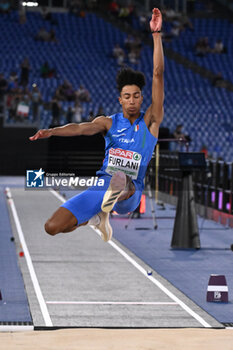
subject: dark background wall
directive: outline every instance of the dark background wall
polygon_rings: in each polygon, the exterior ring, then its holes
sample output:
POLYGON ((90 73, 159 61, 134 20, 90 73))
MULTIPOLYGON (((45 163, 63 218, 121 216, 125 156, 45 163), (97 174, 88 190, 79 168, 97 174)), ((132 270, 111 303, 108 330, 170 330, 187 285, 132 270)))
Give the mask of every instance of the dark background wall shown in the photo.
POLYGON ((94 136, 68 137, 52 137, 49 139, 38 140, 33 142, 29 140, 29 136, 32 136, 36 131, 36 129, 28 128, 4 128, 0 125, 0 175, 25 175, 27 170, 42 169, 47 172, 71 172, 77 175, 85 175, 90 176, 95 175, 96 170, 100 169, 104 155, 104 138, 99 134, 94 136))

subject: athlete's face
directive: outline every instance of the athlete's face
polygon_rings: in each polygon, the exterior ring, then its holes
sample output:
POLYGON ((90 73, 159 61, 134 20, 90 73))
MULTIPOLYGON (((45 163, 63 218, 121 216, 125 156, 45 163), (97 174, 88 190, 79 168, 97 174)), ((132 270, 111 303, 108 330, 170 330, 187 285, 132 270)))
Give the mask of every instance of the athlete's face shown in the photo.
POLYGON ((123 112, 125 117, 138 117, 140 112, 141 105, 143 100, 143 95, 142 97, 141 91, 139 87, 135 85, 125 85, 122 89, 119 99, 119 101, 122 106, 123 112))

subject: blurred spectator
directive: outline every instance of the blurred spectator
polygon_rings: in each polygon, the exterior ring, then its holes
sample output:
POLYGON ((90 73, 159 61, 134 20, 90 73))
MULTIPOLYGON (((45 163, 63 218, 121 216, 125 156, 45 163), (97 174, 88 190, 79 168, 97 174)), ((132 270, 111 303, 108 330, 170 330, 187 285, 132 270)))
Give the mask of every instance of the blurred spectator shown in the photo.
POLYGON ((177 139, 186 141, 190 142, 191 140, 190 136, 187 134, 185 134, 182 132, 183 126, 182 124, 178 124, 176 127, 176 128, 173 134, 174 138, 177 139))
MULTIPOLYGON (((132 47, 134 43, 134 37, 132 35, 128 34, 124 41, 124 45, 126 50, 130 50, 132 47)), ((117 46, 116 44, 115 48, 117 46)), ((119 48, 119 45, 118 46, 119 48)))
POLYGON ((176 37, 178 37, 179 36, 182 29, 181 27, 177 25, 173 25, 171 28, 170 32, 162 32, 162 36, 163 40, 169 42, 176 37))
POLYGON ((173 39, 179 36, 181 31, 183 28, 177 24, 173 24, 169 33, 162 33, 162 35, 163 39, 168 40, 168 41, 173 39))
POLYGON ((16 80, 14 76, 10 76, 9 78, 8 91, 8 92, 12 93, 17 92, 18 88, 18 77, 16 80))
POLYGON ((51 105, 52 119, 52 125, 59 125, 60 121, 61 107, 61 106, 57 97, 55 95, 51 101, 51 105))
POLYGON ((89 91, 82 85, 81 84, 79 88, 75 93, 75 95, 76 101, 83 102, 89 102, 91 101, 91 97, 89 91))
POLYGON ((205 158, 208 158, 208 150, 206 145, 202 145, 200 152, 204 153, 205 154, 205 158))
POLYGON ((134 9, 132 5, 127 5, 129 6, 123 6, 119 9, 118 16, 119 18, 124 20, 128 22, 127 23, 131 24, 132 22, 132 17, 134 9))
POLYGON ((54 29, 49 30, 51 31, 47 31, 43 26, 38 32, 35 37, 35 40, 47 42, 57 42, 56 34, 54 30, 54 29))
POLYGON ((37 121, 39 118, 39 108, 42 101, 42 97, 40 92, 36 84, 33 84, 33 86, 31 94, 31 99, 32 105, 31 103, 32 109, 32 111, 33 121, 37 121))
POLYGON ((215 87, 225 87, 226 85, 226 84, 223 77, 221 72, 218 72, 218 73, 214 75, 211 81, 212 85, 215 87))
POLYGON ((0 73, 0 99, 4 96, 7 91, 8 86, 8 82, 7 81, 2 73, 0 73))
POLYGON ((56 39, 56 34, 54 29, 51 29, 49 33, 50 37, 49 36, 49 41, 54 42, 58 42, 57 37, 56 39))
POLYGON ((29 60, 26 56, 26 59, 25 57, 21 64, 21 70, 20 81, 19 85, 25 87, 28 85, 29 78, 30 64, 29 60))
POLYGON ((182 13, 178 20, 180 24, 185 30, 185 28, 189 29, 193 31, 194 29, 193 25, 191 21, 187 15, 183 14, 182 13))
POLYGON ((148 19, 146 15, 147 14, 141 14, 139 17, 139 23, 141 31, 144 31, 146 26, 146 22, 147 24, 148 19))
POLYGON ((35 37, 35 40, 42 41, 49 41, 50 39, 50 33, 43 27, 41 27, 35 37))
POLYGON ((185 143, 185 141, 189 142, 191 141, 191 137, 190 139, 189 135, 185 134, 182 132, 183 126, 182 124, 178 124, 176 127, 176 128, 173 133, 173 137, 177 140, 181 141, 179 142, 171 142, 170 146, 172 151, 182 150, 183 147, 185 143))
POLYGON ((16 101, 16 97, 17 95, 15 93, 11 92, 10 91, 7 95, 6 106, 8 111, 8 115, 9 119, 15 119, 17 103, 16 101))
POLYGON ((178 124, 176 127, 175 131, 174 131, 173 135, 175 139, 184 140, 186 140, 186 138, 184 134, 182 132, 183 125, 182 124, 178 124))
POLYGON ((82 120, 82 111, 83 113, 82 107, 79 101, 76 101, 75 103, 74 110, 74 114, 73 121, 76 123, 80 123, 82 120))
POLYGON ((140 37, 138 36, 136 37, 134 37, 133 48, 139 51, 138 52, 140 55, 140 53, 142 46, 142 41, 140 37))
POLYGON ((100 105, 97 112, 96 117, 98 116, 102 116, 105 115, 104 110, 102 106, 103 105, 100 105))
POLYGON ((30 108, 30 93, 27 88, 21 90, 17 88, 13 91, 9 91, 7 95, 6 103, 6 107, 8 111, 8 116, 9 120, 13 120, 17 122, 22 122, 26 120, 28 121, 29 112, 30 108))
POLYGON ((23 93, 22 93, 18 95, 18 101, 16 109, 16 121, 24 122, 24 121, 28 119, 30 106, 30 99, 28 95, 23 93))
POLYGON ((128 36, 125 41, 125 47, 126 47, 128 51, 132 51, 135 52, 136 56, 139 57, 140 57, 140 54, 142 46, 142 42, 140 38, 141 37, 132 36, 128 36))
POLYGON ((121 48, 119 44, 116 44, 114 48, 113 49, 113 55, 116 59, 117 60, 117 64, 121 66, 122 65, 124 64, 125 53, 123 49, 121 48))
POLYGON ((120 9, 120 7, 117 1, 114 0, 110 2, 109 7, 109 11, 110 15, 117 16, 118 16, 120 9))
POLYGON ((74 118, 74 111, 72 107, 70 106, 69 106, 66 113, 66 122, 68 123, 72 123, 74 118))
POLYGON ((66 101, 74 101, 75 97, 75 91, 72 85, 68 80, 64 80, 63 84, 58 87, 56 93, 56 95, 59 100, 66 101))
POLYGON ((123 19, 128 17, 130 13, 129 12, 129 8, 127 7, 121 7, 119 11, 118 17, 120 18, 124 18, 123 19))
POLYGON ((172 26, 171 31, 170 33, 172 38, 178 37, 180 34, 180 33, 182 30, 183 29, 182 26, 181 26, 177 24, 176 24, 172 26))
POLYGON ((41 15, 43 19, 43 20, 48 21, 52 24, 50 25, 56 25, 58 24, 56 18, 55 20, 51 12, 50 13, 47 7, 42 7, 41 10, 41 15))
POLYGON ((16 121, 22 118, 17 118, 17 108, 20 101, 20 94, 14 94, 12 97, 12 98, 10 102, 10 114, 12 118, 16 121))
POLYGON ((88 121, 93 121, 95 119, 94 112, 91 110, 89 113, 88 121))
POLYGON ((172 22, 172 28, 169 33, 167 32, 163 32, 163 38, 168 41, 174 38, 179 36, 181 31, 188 29, 193 31, 194 29, 192 22, 186 14, 177 12, 173 9, 169 8, 162 11, 164 15, 164 20, 170 22, 172 22))
POLYGON ((173 21, 179 18, 182 15, 178 12, 177 12, 173 9, 169 7, 166 8, 162 10, 163 17, 165 21, 173 21))
POLYGON ((148 33, 151 33, 150 24, 149 24, 150 22, 148 16, 145 14, 141 14, 139 17, 139 23, 141 32, 145 35, 148 35, 148 33))
POLYGON ((103 106, 101 105, 100 105, 97 112, 97 115, 105 115, 103 106))
POLYGON ((208 39, 209 38, 206 37, 202 38, 198 39, 198 40, 195 46, 195 52, 197 56, 202 57, 206 55, 207 53, 211 52, 211 48, 210 48, 208 39))
POLYGON ((43 19, 44 20, 48 20, 49 22, 52 18, 52 15, 51 14, 45 6, 44 5, 41 9, 41 15, 43 19))
POLYGON ((218 54, 222 53, 226 53, 226 48, 224 46, 222 41, 221 40, 217 40, 215 43, 214 47, 212 52, 215 53, 220 53, 218 54))
POLYGON ((26 87, 21 90, 21 94, 27 99, 31 100, 31 94, 28 88, 29 87, 26 87))
POLYGON ((136 50, 134 49, 132 49, 128 54, 128 58, 130 63, 133 64, 138 64, 138 58, 139 58, 136 50))
POLYGON ((51 68, 50 67, 47 61, 41 66, 40 70, 40 74, 42 78, 51 78, 55 76, 56 74, 55 69, 51 68))
POLYGON ((14 81, 18 81, 18 75, 15 71, 11 71, 10 74, 9 79, 14 81))

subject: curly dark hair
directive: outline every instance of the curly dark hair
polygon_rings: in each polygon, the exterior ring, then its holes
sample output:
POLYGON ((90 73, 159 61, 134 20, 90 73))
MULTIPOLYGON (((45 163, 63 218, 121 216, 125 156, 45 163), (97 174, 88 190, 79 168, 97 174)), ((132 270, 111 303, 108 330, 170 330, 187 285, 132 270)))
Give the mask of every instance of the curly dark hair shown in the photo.
POLYGON ((141 91, 145 85, 146 81, 145 76, 142 72, 133 70, 132 68, 128 67, 123 67, 118 71, 116 79, 117 87, 118 90, 121 94, 122 88, 126 85, 135 85, 139 87, 141 91))

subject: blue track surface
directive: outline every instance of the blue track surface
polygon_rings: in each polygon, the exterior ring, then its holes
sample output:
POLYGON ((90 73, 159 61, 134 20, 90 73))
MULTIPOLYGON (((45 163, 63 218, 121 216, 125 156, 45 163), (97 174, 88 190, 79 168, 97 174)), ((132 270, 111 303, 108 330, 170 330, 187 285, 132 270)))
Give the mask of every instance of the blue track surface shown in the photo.
POLYGON ((199 227, 203 226, 200 233, 201 245, 201 250, 174 250, 170 248, 174 222, 175 212, 175 208, 166 204, 166 210, 158 210, 162 207, 157 206, 156 213, 158 225, 157 231, 152 229, 153 225, 149 208, 149 203, 147 203, 147 213, 143 214, 143 218, 130 221, 125 217, 115 217, 111 221, 114 231, 114 237, 160 274, 164 277, 191 299, 220 322, 224 323, 233 322, 233 283, 232 266, 233 253, 230 249, 230 246, 233 242, 233 230, 224 227, 212 221, 204 221, 200 218, 198 219, 199 227), (210 274, 222 274, 226 276, 229 292, 229 303, 212 303, 206 302, 206 295, 208 282, 210 274), (126 231, 125 224, 129 224, 126 231), (134 228, 147 228, 140 230, 134 228))
POLYGON ((2 300, 0 302, 0 322, 9 323, 31 323, 32 321, 23 281, 22 276, 17 261, 16 251, 14 242, 11 241, 12 233, 4 189, 0 180, 0 208, 1 212, 0 219, 0 236, 1 240, 0 249, 0 288, 2 296, 2 300))

